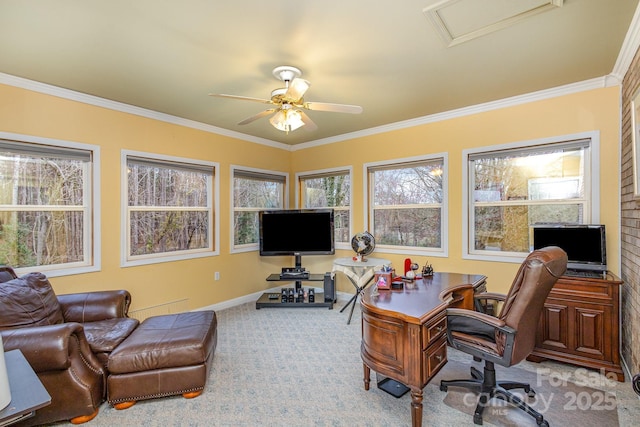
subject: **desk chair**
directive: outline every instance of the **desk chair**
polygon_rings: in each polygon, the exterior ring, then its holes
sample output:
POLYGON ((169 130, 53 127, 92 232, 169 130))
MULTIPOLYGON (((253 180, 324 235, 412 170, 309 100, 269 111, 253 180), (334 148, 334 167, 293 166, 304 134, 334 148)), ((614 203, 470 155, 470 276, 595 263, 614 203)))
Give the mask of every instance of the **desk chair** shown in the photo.
POLYGON ((557 280, 566 271, 567 255, 563 250, 557 247, 551 246, 530 253, 520 267, 507 295, 492 293, 481 293, 475 297, 482 302, 475 307, 496 307, 490 301, 500 301, 502 306, 497 317, 482 312, 457 308, 447 309, 447 337, 450 346, 473 356, 475 360, 484 360, 484 372, 471 367, 471 379, 449 380, 441 380, 440 391, 447 391, 448 387, 461 387, 470 389, 480 394, 474 413, 474 423, 482 426, 482 414, 490 399, 494 397, 501 399, 533 416, 539 426, 549 426, 542 416, 509 390, 522 388, 530 397, 535 393, 528 384, 510 381, 496 381, 494 363, 510 368, 527 357, 534 348, 536 331, 545 300, 557 280))

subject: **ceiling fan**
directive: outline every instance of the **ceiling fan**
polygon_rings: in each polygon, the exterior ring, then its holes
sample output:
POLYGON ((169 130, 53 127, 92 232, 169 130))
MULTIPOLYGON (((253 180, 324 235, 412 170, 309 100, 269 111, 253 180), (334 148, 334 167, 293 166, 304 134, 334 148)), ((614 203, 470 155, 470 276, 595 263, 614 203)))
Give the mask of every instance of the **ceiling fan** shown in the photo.
POLYGON ((272 115, 269 120, 275 128, 288 133, 302 126, 311 131, 317 129, 316 125, 303 110, 325 111, 358 114, 362 112, 362 106, 352 105, 305 101, 303 97, 310 86, 310 82, 301 78, 302 72, 297 68, 290 66, 278 66, 273 71, 273 76, 284 82, 286 87, 273 90, 270 99, 266 99, 224 94, 208 94, 212 96, 257 102, 275 106, 241 121, 237 125, 244 125, 266 116, 272 115))

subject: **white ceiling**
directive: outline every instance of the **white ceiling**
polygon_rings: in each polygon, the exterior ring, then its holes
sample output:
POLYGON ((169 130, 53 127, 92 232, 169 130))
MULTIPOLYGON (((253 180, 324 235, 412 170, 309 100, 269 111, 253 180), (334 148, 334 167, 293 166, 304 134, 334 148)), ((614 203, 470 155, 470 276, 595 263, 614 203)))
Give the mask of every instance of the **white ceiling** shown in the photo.
POLYGON ((0 0, 0 72, 186 119, 258 139, 293 144, 321 140, 466 107, 606 76, 613 72, 639 0, 315 0, 245 0, 225 1, 203 0, 55 0, 0 0), (287 134, 273 128, 266 117, 240 127, 236 123, 269 107, 258 103, 211 97, 207 93, 223 93, 268 99, 272 90, 283 85, 271 75, 274 67, 287 64, 300 68, 311 85, 304 100, 359 105, 365 110, 359 115, 314 111, 307 112, 319 128, 309 133, 303 128, 287 134))

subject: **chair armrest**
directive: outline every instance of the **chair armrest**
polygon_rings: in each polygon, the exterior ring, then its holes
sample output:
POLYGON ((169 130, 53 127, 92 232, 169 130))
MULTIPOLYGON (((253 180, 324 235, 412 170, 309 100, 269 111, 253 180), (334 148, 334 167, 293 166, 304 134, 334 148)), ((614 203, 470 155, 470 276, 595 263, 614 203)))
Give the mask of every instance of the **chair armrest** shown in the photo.
POLYGON ((501 293, 487 292, 483 292, 475 295, 476 300, 477 299, 488 299, 498 301, 502 301, 502 302, 506 300, 506 295, 501 293))
POLYGON ((129 292, 125 290, 111 290, 109 291, 101 291, 80 293, 59 295, 58 299, 66 322, 75 322, 82 323, 116 318, 127 317, 129 308, 131 301, 131 296, 129 292))
POLYGON ((454 308, 446 308, 446 314, 448 318, 452 318, 457 317, 466 319, 469 327, 473 327, 473 325, 489 326, 493 328, 502 328, 506 326, 504 321, 493 316, 480 312, 470 310, 454 308))
POLYGON ((515 335, 515 330, 507 325, 504 321, 491 315, 476 311, 463 309, 451 308, 446 309, 447 321, 447 330, 449 337, 453 331, 460 332, 471 335, 481 336, 491 341, 495 342, 498 330, 507 335, 515 335))
POLYGON ((68 369, 71 365, 71 353, 77 346, 83 359, 97 371, 102 371, 102 366, 92 352, 84 334, 83 326, 78 323, 63 323, 60 324, 3 330, 1 334, 5 351, 16 349, 20 350, 36 373, 50 371, 68 369))
POLYGON ((501 293, 487 292, 482 292, 474 295, 474 307, 476 311, 485 313, 490 315, 497 316, 500 311, 502 305, 506 299, 506 295, 501 293))
POLYGON ((485 313, 469 310, 451 308, 446 310, 447 318, 447 338, 449 343, 453 348, 460 349, 474 356, 506 366, 510 367, 516 331, 502 320, 485 313), (469 336, 474 338, 469 345, 469 336))

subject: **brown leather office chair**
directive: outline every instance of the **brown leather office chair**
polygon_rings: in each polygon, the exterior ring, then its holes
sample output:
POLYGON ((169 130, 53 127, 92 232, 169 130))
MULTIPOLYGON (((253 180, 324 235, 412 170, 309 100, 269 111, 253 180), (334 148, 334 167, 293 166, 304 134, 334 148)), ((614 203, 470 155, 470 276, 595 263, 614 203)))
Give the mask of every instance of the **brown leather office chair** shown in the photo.
POLYGON ((476 296, 482 303, 475 306, 487 307, 487 300, 501 301, 502 306, 497 317, 483 312, 454 308, 447 309, 447 333, 450 346, 473 356, 475 360, 484 360, 484 373, 473 367, 471 371, 472 379, 450 380, 441 380, 440 391, 447 391, 448 387, 461 387, 470 389, 479 393, 479 398, 474 413, 474 423, 482 426, 482 414, 490 399, 494 397, 501 399, 523 410, 535 418, 538 425, 549 426, 542 416, 509 390, 521 388, 530 396, 534 393, 529 384, 510 381, 496 381, 494 363, 507 367, 513 366, 527 357, 533 349, 540 315, 547 297, 556 281, 566 271, 567 255, 561 248, 551 246, 531 252, 523 262, 515 278, 507 295, 491 293, 483 293, 476 296))

